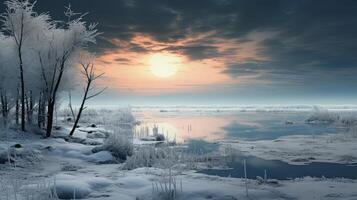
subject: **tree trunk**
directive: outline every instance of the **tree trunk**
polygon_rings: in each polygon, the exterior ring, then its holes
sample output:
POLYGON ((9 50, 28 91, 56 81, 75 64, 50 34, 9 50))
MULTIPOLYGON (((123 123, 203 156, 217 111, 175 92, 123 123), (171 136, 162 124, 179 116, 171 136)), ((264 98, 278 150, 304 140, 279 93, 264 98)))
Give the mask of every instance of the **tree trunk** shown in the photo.
POLYGON ((30 110, 29 105, 29 98, 27 94, 25 96, 25 102, 26 108, 25 106, 26 114, 26 120, 29 124, 29 116, 30 118, 29 113, 30 112, 29 108, 30 110))
POLYGON ((7 125, 9 111, 10 109, 9 110, 8 98, 6 92, 7 91, 1 91, 0 97, 1 96, 2 113, 2 115, 5 128, 7 125))
POLYGON ((32 90, 29 91, 28 104, 28 123, 32 124, 33 122, 33 97, 32 90))
POLYGON ((42 127, 41 121, 42 113, 42 91, 39 96, 38 106, 38 110, 37 115, 38 113, 37 119, 37 123, 39 128, 41 129, 42 127))
POLYGON ((57 92, 59 88, 62 78, 64 70, 66 60, 63 56, 60 69, 60 74, 59 72, 58 78, 55 84, 53 91, 51 95, 52 95, 48 103, 47 120, 46 137, 50 137, 52 132, 53 123, 53 119, 55 103, 57 96, 57 92))
POLYGON ((19 90, 17 89, 16 104, 15 119, 16 117, 16 125, 20 124, 19 123, 19 90))
POLYGON ((20 64, 20 72, 21 90, 21 130, 24 131, 26 130, 25 119, 25 89, 24 78, 23 65, 21 49, 21 46, 19 46, 18 53, 20 64))
POLYGON ((46 102, 44 97, 44 93, 41 95, 43 95, 42 98, 41 113, 41 119, 42 127, 45 127, 46 123, 46 102))
POLYGON ((87 100, 87 97, 91 83, 91 81, 89 81, 86 88, 84 96, 82 100, 82 101, 79 111, 75 120, 75 122, 69 135, 72 136, 73 136, 75 130, 77 126, 83 110, 84 108, 85 101, 87 100))
POLYGON ((46 137, 50 137, 52 132, 53 123, 53 119, 54 109, 55 102, 54 100, 50 100, 48 103, 47 120, 46 137))

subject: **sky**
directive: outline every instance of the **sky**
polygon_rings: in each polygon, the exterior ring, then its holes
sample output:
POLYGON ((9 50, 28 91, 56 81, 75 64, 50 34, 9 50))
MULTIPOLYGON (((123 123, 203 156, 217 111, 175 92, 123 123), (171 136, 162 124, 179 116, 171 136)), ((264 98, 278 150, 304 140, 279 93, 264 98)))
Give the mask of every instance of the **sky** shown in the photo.
POLYGON ((53 0, 38 0, 36 8, 37 12, 49 12, 53 19, 63 19, 64 6, 70 4, 75 12, 89 13, 84 18, 90 22, 97 22, 99 31, 103 33, 98 38, 97 45, 88 48, 97 55, 97 66, 106 75, 98 82, 98 87, 107 87, 107 91, 90 103, 101 105, 199 105, 308 104, 357 104, 357 1, 351 0, 207 0, 53 0))

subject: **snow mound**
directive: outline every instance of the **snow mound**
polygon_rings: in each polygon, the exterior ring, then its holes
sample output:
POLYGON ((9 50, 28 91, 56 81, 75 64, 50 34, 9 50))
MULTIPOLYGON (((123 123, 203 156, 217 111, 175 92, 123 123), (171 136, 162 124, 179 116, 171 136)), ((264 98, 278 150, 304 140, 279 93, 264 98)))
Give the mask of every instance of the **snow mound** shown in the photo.
POLYGON ((115 159, 109 151, 101 151, 99 152, 98 152, 88 156, 88 161, 96 163, 111 163, 115 162, 115 159))
POLYGON ((140 188, 147 187, 149 185, 150 187, 152 183, 146 179, 145 178, 137 177, 124 177, 120 179, 119 180, 118 184, 123 188, 135 188, 139 189, 140 188))
POLYGON ((90 178, 83 176, 76 176, 65 174, 59 174, 61 175, 57 175, 56 180, 55 188, 54 189, 59 199, 84 199, 86 198, 94 191, 110 186, 112 183, 111 181, 104 178, 97 178, 99 177, 90 178))

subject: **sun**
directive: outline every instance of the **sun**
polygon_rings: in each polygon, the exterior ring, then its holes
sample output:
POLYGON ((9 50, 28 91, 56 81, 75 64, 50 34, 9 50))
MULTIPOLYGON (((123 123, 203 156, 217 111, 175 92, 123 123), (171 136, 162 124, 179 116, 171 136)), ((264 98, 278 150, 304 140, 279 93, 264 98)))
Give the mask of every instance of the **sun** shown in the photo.
POLYGON ((150 70, 152 74, 160 78, 167 78, 172 76, 176 74, 180 65, 181 61, 180 57, 177 56, 173 54, 167 53, 156 53, 149 56, 149 58, 148 65, 150 66, 150 70))

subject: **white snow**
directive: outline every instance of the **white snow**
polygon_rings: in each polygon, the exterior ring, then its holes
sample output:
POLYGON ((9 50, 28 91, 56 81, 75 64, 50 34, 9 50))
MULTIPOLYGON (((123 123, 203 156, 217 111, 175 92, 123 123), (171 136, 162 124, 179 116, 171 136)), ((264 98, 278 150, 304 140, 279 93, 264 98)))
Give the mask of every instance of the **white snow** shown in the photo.
POLYGON ((242 140, 236 141, 223 141, 222 144, 228 144, 233 148, 239 150, 248 155, 251 155, 270 160, 281 160, 291 164, 305 164, 311 162, 322 162, 341 163, 345 164, 352 163, 357 163, 357 137, 351 137, 350 135, 341 133, 341 134, 318 135, 314 136, 308 135, 302 135, 286 136, 273 140, 246 141, 242 140))
MULTIPOLYGON (((63 128, 55 133, 54 138, 44 139, 40 136, 29 133, 21 134, 11 130, 6 141, 0 140, 0 154, 5 153, 7 159, 7 151, 9 147, 18 143, 23 147, 15 150, 18 155, 18 161, 22 161, 20 167, 14 168, 7 164, 0 164, 0 195, 10 191, 14 191, 16 179, 23 185, 18 188, 19 194, 23 194, 26 189, 37 187, 36 184, 44 180, 51 180, 50 188, 55 188, 58 196, 65 199, 73 199, 74 195, 76 199, 131 200, 137 199, 142 200, 157 199, 161 196, 159 191, 153 189, 154 185, 164 184, 167 179, 168 168, 143 167, 130 170, 123 170, 125 163, 115 164, 111 161, 116 161, 111 152, 104 150, 93 153, 92 149, 102 145, 93 145, 83 142, 88 140, 89 135, 96 133, 112 132, 107 130, 102 126, 89 128, 87 124, 82 123, 85 131, 77 131, 73 139, 66 138, 69 126, 62 124, 63 128), (34 157, 28 157, 24 155, 37 155, 34 157)), ((345 179, 304 178, 281 181, 277 184, 268 184, 262 183, 257 180, 248 180, 248 197, 246 196, 244 179, 238 178, 227 178, 202 174, 189 170, 186 166, 177 164, 171 171, 178 188, 176 199, 182 200, 189 199, 201 200, 206 199, 258 199, 335 199, 340 200, 357 198, 357 180, 345 179)), ((347 163, 357 162, 357 138, 347 134, 329 134, 331 135, 301 136, 291 136, 281 137, 275 140, 251 141, 220 141, 220 144, 228 145, 245 153, 267 159, 277 159, 293 164, 302 164, 313 161, 347 163)), ((154 146, 157 142, 133 139, 135 149, 146 149, 140 147, 149 145, 150 148, 162 148, 154 146)), ((89 138, 102 143, 105 138, 99 137, 89 138)), ((125 143, 120 139, 112 143, 125 143)), ((1 195, 0 200, 4 200, 1 195)))
POLYGON ((101 151, 96 153, 95 153, 88 156, 88 161, 98 163, 102 163, 114 161, 115 159, 109 151, 101 151))

